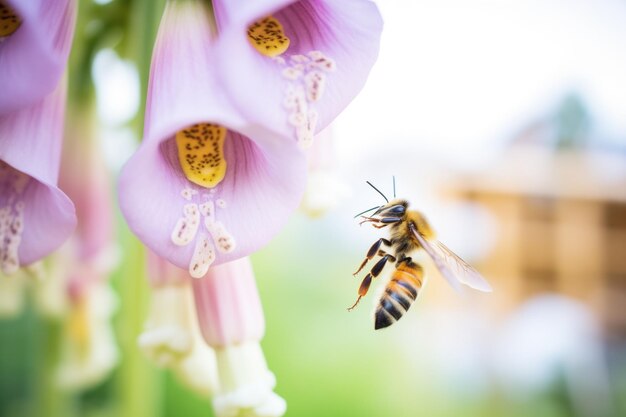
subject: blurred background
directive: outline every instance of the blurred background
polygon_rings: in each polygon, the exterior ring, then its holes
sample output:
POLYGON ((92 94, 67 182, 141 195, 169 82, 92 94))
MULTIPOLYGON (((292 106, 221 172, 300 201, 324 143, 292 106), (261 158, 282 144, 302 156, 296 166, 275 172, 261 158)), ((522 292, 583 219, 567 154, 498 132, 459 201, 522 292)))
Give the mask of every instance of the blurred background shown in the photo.
MULTIPOLYGON (((278 382, 275 391, 288 401, 287 417, 538 416, 626 416, 626 3, 622 0, 413 0, 378 0, 385 23, 380 56, 362 93, 323 135, 323 164, 311 158, 311 182, 301 211, 294 215, 285 231, 252 258, 268 326, 262 346, 278 382), (391 198, 395 176, 396 193, 428 217, 440 240, 480 271, 494 287, 492 295, 470 291, 458 296, 426 259, 427 284, 407 314, 389 329, 374 331, 372 313, 386 277, 381 277, 354 312, 345 311, 354 302, 360 280, 352 276, 371 244, 387 232, 359 225, 354 215, 383 201, 364 181, 369 180, 391 198)), ((61 325, 36 313, 32 297, 20 312, 0 322, 0 416, 211 416, 210 402, 184 388, 168 371, 158 369, 140 354, 135 341, 143 326, 149 299, 140 244, 131 236, 118 213, 116 220, 122 257, 112 276, 116 305, 113 320, 119 355, 117 366, 90 387, 74 392, 55 385, 54 370, 59 357, 56 347, 61 325)), ((128 60, 134 45, 114 30, 118 18, 85 21, 85 8, 126 4, 132 15, 159 21, 158 2, 142 12, 129 1, 115 0, 82 7, 78 30, 93 31, 112 27, 86 58, 71 56, 74 63, 84 60, 82 77, 93 81, 99 151, 113 177, 138 144, 136 120, 144 101, 139 93, 147 60, 128 60)))

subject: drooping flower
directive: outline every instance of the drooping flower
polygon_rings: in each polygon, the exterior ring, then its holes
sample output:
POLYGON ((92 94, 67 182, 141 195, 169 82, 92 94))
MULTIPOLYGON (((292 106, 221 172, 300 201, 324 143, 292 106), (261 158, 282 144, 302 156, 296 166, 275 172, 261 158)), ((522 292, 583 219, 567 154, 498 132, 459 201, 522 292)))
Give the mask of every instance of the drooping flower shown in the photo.
POLYGON ((219 390, 213 399, 213 406, 217 417, 278 417, 283 415, 286 409, 286 402, 274 392, 275 377, 268 367, 260 345, 264 332, 265 326, 262 309, 250 260, 246 257, 235 261, 212 267, 204 278, 192 281, 199 323, 203 337, 216 352, 219 381, 219 390))
POLYGON ((0 271, 6 274, 14 273, 20 266, 29 265, 45 256, 61 245, 73 231, 76 221, 74 206, 67 196, 57 187, 62 141, 66 83, 61 81, 55 91, 33 106, 0 116, 0 271))
POLYGON ((76 14, 75 0, 0 0, 0 92, 0 115, 35 104, 53 91, 59 82, 67 61, 71 44, 76 14))
MULTIPOLYGON (((68 122, 66 145, 63 150, 62 166, 60 176, 60 185, 74 203, 77 216, 77 226, 68 243, 70 247, 73 264, 81 265, 94 270, 96 274, 86 274, 97 281, 107 280, 109 275, 117 265, 119 260, 119 248, 114 235, 115 226, 111 175, 105 163, 98 139, 94 117, 94 109, 89 105, 71 107, 68 122)), ((79 292, 81 287, 90 285, 92 281, 78 274, 75 280, 68 283, 74 293, 79 292)))
POLYGON ((310 146, 314 135, 323 129, 343 110, 362 88, 377 57, 382 26, 382 20, 375 4, 368 0, 269 0, 249 2, 244 0, 213 0, 213 4, 220 33, 219 49, 221 77, 231 94, 235 105, 247 119, 283 136, 295 137, 302 147, 310 146), (263 97, 263 104, 259 105, 257 97, 263 97))
MULTIPOLYGON (((81 390, 97 384, 107 377, 117 363, 118 355, 111 319, 117 301, 108 285, 108 278, 119 261, 119 251, 113 235, 114 221, 109 175, 99 148, 94 127, 92 108, 87 105, 71 110, 68 126, 68 145, 64 149, 60 183, 75 203, 78 222, 76 230, 64 246, 47 261, 50 274, 37 286, 38 306, 51 310, 57 297, 59 283, 62 289, 64 308, 59 318, 63 323, 61 359, 56 373, 59 385, 70 390, 81 390)), ((55 310, 43 312, 50 314, 55 310)))
POLYGON ((120 255, 113 233, 115 226, 112 202, 112 189, 110 175, 104 162, 94 129, 93 109, 88 105, 74 107, 70 110, 59 181, 61 187, 74 203, 77 217, 77 227, 66 243, 57 251, 43 262, 43 277, 37 280, 33 288, 37 308, 41 314, 59 319, 67 314, 70 293, 75 300, 88 287, 98 281, 105 281, 118 263, 120 255))
POLYGON ((217 389, 217 372, 215 354, 201 337, 194 309, 194 302, 191 290, 191 278, 187 270, 180 269, 149 251, 147 257, 148 275, 152 292, 152 301, 144 332, 138 337, 138 344, 145 354, 159 366, 171 369, 182 382, 202 395, 211 396, 217 389))
MULTIPOLYGON (((147 103, 144 139, 139 149, 127 163, 120 176, 119 191, 121 209, 132 231, 155 253, 189 272, 194 277, 203 277, 211 266, 247 255, 265 245, 286 222, 289 215, 297 207, 305 185, 306 159, 294 142, 285 140, 260 124, 247 121, 231 106, 230 95, 223 88, 216 76, 216 68, 221 58, 215 55, 216 34, 209 13, 201 1, 168 1, 161 23, 153 55, 147 103)), ((251 91, 258 108, 266 105, 266 98, 251 91)), ((236 61, 238 57, 234 55, 229 58, 236 61)))

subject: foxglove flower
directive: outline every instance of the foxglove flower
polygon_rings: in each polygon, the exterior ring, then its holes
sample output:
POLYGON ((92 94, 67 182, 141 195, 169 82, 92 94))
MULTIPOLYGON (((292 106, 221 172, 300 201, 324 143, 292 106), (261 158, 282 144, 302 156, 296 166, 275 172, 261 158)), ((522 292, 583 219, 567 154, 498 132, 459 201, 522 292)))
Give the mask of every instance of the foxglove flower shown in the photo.
POLYGON ((106 280, 118 264, 120 253, 114 234, 115 225, 111 177, 104 161, 95 130, 96 123, 93 118, 93 108, 79 109, 75 107, 71 109, 67 132, 68 139, 63 151, 62 166, 60 176, 61 187, 73 201, 78 219, 77 226, 67 245, 69 254, 74 264, 93 271, 94 273, 80 274, 70 274, 74 279, 69 282, 70 290, 75 293, 80 292, 82 287, 88 286, 94 281, 106 280))
POLYGON ((50 286, 40 288, 38 294, 39 306, 52 311, 45 311, 53 314, 54 300, 58 299, 54 281, 60 283, 64 294, 64 311, 60 318, 64 324, 64 331, 62 335, 62 356, 57 372, 58 381, 61 386, 73 390, 85 389, 102 381, 117 363, 118 355, 111 320, 117 301, 108 285, 109 275, 118 264, 119 252, 113 236, 114 223, 109 176, 96 141, 90 109, 75 109, 71 113, 68 129, 68 145, 64 149, 60 183, 75 203, 78 222, 75 232, 61 249, 54 254, 48 262, 51 274, 42 284, 50 282, 50 286))
POLYGON ((204 396, 211 396, 217 390, 217 373, 215 353, 202 339, 195 314, 193 296, 191 290, 191 278, 188 272, 173 265, 149 251, 147 258, 148 275, 152 290, 152 303, 144 332, 139 336, 138 343, 140 347, 148 357, 160 366, 169 368, 188 386, 204 396))
POLYGON ((81 257, 82 238, 75 235, 59 250, 46 260, 47 276, 35 285, 35 293, 38 309, 42 314, 60 320, 64 326, 61 336, 61 355, 56 372, 57 383, 64 389, 74 391, 86 389, 96 385, 106 378, 118 363, 119 354, 112 325, 112 316, 117 307, 117 298, 109 286, 108 278, 119 258, 115 246, 110 242, 88 258, 81 257))
MULTIPOLYGON (((239 60, 237 55, 218 57, 215 53, 216 36, 209 14, 201 1, 168 1, 161 23, 153 55, 147 103, 144 139, 139 149, 127 163, 120 176, 119 195, 121 208, 131 230, 153 251, 170 262, 189 271, 190 275, 197 278, 206 275, 210 265, 215 265, 247 255, 265 245, 286 222, 289 215, 297 207, 305 185, 306 159, 294 142, 284 140, 262 125, 248 122, 232 106, 229 96, 215 75, 221 59, 239 60)), ((266 98, 250 90, 248 96, 259 108, 266 105, 266 98)))
POLYGON ((115 226, 112 202, 112 194, 109 174, 102 158, 96 139, 91 107, 86 109, 74 107, 69 115, 66 146, 64 145, 59 184, 74 203, 78 220, 75 231, 64 245, 40 265, 41 274, 45 278, 36 281, 34 296, 37 308, 42 315, 62 319, 68 312, 70 292, 75 299, 91 285, 97 282, 107 280, 110 274, 118 264, 120 252, 113 235, 115 226))
POLYGON ((67 61, 72 39, 76 10, 75 0, 0 0, 0 92, 0 115, 35 104, 53 91, 59 82, 67 61))
POLYGON ((264 333, 264 325, 263 313, 250 260, 246 257, 235 261, 212 267, 205 278, 193 281, 194 296, 201 331, 207 343, 216 350, 219 381, 219 390, 213 399, 213 406, 218 417, 235 417, 240 416, 257 417, 278 417, 283 415, 286 409, 286 402, 272 391, 276 382, 274 376, 269 370, 259 343, 264 333))
POLYGON ((57 187, 62 139, 66 83, 61 81, 54 92, 35 105, 12 113, 0 116, 0 271, 5 274, 14 273, 21 266, 28 265, 42 258, 61 245, 73 231, 76 221, 73 204, 65 194, 57 187))
POLYGON ((310 146, 314 135, 323 129, 342 111, 361 89, 377 57, 382 26, 382 20, 375 4, 368 0, 267 0, 250 2, 243 0, 213 0, 213 4, 220 33, 219 54, 222 80, 230 92, 237 107, 247 119, 264 127, 281 136, 295 137, 302 147, 310 146), (258 96, 263 98, 262 104, 257 100, 258 96))

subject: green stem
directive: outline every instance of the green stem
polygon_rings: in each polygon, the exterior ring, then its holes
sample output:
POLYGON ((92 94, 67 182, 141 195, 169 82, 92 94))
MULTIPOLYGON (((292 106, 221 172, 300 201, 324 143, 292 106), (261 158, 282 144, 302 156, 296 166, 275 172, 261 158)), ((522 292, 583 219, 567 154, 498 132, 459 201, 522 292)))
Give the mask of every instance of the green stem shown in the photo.
POLYGON ((137 130, 141 138, 143 131, 143 123, 145 116, 146 101, 152 53, 161 16, 165 6, 165 0, 136 0, 133 2, 131 27, 135 28, 134 36, 135 42, 130 45, 131 50, 136 58, 137 65, 140 76, 141 97, 145 97, 142 101, 136 118, 137 130))
MULTIPOLYGON (((119 383, 120 408, 118 415, 137 417, 156 417, 160 415, 160 392, 163 382, 162 378, 155 368, 146 361, 137 346, 137 338, 143 329, 148 303, 148 291, 145 270, 145 251, 143 245, 124 227, 121 234, 125 257, 117 283, 122 302, 118 331, 122 354, 119 383)), ((164 5, 164 0, 133 0, 130 5, 131 18, 127 37, 129 41, 126 45, 128 54, 135 58, 141 81, 141 97, 144 97, 134 124, 138 137, 142 136, 145 107, 145 98, 147 93, 151 56, 160 18, 164 5)))
POLYGON ((145 254, 143 246, 125 227, 121 235, 125 256, 117 281, 117 288, 122 300, 122 304, 119 312, 118 333, 122 360, 119 367, 118 390, 118 396, 120 400, 120 409, 117 415, 137 417, 155 417, 159 415, 158 401, 160 386, 162 382, 153 366, 146 361, 137 346, 137 338, 143 328, 148 301, 148 294, 145 276, 144 258, 145 254))
POLYGON ((75 415, 75 409, 73 406, 73 396, 60 390, 56 381, 55 375, 57 366, 59 362, 61 339, 61 324, 57 322, 40 317, 36 317, 37 338, 40 339, 38 345, 38 353, 36 361, 36 367, 39 371, 37 382, 37 398, 36 403, 38 408, 36 412, 36 416, 49 417, 64 416, 71 417, 75 415))

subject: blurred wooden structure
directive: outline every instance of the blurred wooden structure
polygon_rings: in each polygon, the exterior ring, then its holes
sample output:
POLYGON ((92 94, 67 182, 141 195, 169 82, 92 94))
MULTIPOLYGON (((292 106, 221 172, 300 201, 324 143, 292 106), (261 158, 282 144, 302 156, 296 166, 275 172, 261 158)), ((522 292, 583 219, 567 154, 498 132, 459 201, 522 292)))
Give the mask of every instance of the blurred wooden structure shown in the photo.
POLYGON ((455 198, 480 204, 492 213, 498 225, 497 242, 487 257, 479 265, 482 272, 492 280, 497 291, 504 293, 497 299, 506 304, 499 306, 505 309, 512 308, 531 296, 546 292, 557 292, 585 302, 602 317, 608 337, 626 340, 626 155, 576 149, 558 150, 536 145, 518 145, 509 148, 496 164, 485 170, 450 181, 445 188, 455 198))

